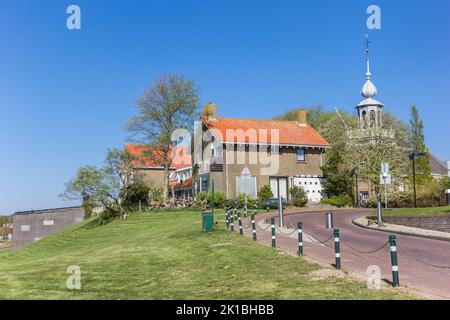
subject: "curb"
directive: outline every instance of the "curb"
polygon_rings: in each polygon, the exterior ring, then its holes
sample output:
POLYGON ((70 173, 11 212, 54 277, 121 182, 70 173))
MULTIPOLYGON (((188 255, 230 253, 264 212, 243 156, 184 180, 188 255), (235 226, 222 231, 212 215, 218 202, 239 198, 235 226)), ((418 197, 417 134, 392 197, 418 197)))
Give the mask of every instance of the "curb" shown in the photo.
MULTIPOLYGON (((370 230, 383 232, 388 233, 392 233, 402 235, 428 239, 435 240, 450 242, 450 234, 449 237, 445 237, 429 235, 425 235, 417 233, 412 232, 398 231, 390 229, 380 229, 372 228, 362 223, 357 221, 358 219, 365 218, 364 216, 362 217, 353 219, 352 222, 355 225, 362 228, 370 230)), ((429 231, 427 229, 423 229, 421 230, 425 230, 429 231)))

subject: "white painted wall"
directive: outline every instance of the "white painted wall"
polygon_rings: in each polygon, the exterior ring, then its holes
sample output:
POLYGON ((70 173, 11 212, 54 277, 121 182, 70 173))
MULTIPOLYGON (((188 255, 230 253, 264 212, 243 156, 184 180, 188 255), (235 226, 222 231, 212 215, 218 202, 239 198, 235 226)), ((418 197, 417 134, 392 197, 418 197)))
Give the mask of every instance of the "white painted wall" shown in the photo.
POLYGON ((311 203, 319 203, 322 199, 323 198, 322 189, 321 179, 318 177, 294 177, 293 182, 294 186, 299 186, 303 188, 307 194, 308 198, 311 203))

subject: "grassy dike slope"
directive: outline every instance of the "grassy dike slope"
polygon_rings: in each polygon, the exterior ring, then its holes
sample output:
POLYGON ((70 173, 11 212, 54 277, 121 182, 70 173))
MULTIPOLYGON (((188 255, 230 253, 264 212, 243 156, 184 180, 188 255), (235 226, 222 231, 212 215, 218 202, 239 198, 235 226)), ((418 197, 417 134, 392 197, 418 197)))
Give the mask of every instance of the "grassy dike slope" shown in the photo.
POLYGON ((312 282, 308 273, 320 268, 316 265, 306 263, 302 258, 280 254, 277 250, 256 243, 249 239, 227 231, 222 220, 217 227, 217 231, 211 234, 201 233, 201 217, 199 212, 186 212, 146 213, 132 216, 124 221, 116 221, 104 226, 95 226, 95 222, 91 219, 57 234, 41 240, 16 252, 1 252, 0 257, 0 282, 2 286, 0 299, 15 299, 399 299, 412 297, 394 289, 374 290, 366 289, 366 283, 334 278, 312 282), (70 290, 66 289, 67 269, 71 265, 78 265, 81 269, 81 290, 70 290))

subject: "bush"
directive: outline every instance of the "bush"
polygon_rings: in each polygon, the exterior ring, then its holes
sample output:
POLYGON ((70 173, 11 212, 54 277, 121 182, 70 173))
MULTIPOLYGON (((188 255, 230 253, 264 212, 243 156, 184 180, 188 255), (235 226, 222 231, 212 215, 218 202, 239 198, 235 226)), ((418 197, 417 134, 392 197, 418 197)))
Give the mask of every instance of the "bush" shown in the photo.
POLYGON ((273 194, 271 189, 269 185, 264 185, 258 192, 258 198, 264 205, 266 201, 268 199, 269 199, 273 198, 273 194))
POLYGON ((113 208, 109 207, 110 208, 107 208, 100 213, 98 220, 98 224, 100 225, 104 225, 108 223, 113 220, 113 219, 119 215, 119 212, 113 208))
POLYGON ((332 205, 337 207, 352 206, 353 204, 353 199, 348 195, 343 195, 339 196, 334 196, 330 198, 321 200, 321 203, 326 204, 332 205))
MULTIPOLYGON (((211 207, 211 193, 202 191, 203 192, 199 192, 196 196, 195 205, 200 208, 206 209, 210 209, 211 207), (206 208, 204 205, 202 204, 206 204, 206 208)), ((225 193, 224 193, 220 191, 214 191, 214 207, 217 208, 225 208, 227 205, 229 200, 226 199, 225 193)))
POLYGON ((298 186, 292 186, 290 190, 289 191, 291 196, 292 204, 297 207, 304 207, 308 202, 308 198, 306 193, 302 187, 298 186))
POLYGON ((127 187, 127 197, 124 202, 123 206, 130 209, 138 207, 140 201, 143 207, 144 206, 148 203, 148 197, 150 189, 142 180, 136 180, 136 181, 127 187))

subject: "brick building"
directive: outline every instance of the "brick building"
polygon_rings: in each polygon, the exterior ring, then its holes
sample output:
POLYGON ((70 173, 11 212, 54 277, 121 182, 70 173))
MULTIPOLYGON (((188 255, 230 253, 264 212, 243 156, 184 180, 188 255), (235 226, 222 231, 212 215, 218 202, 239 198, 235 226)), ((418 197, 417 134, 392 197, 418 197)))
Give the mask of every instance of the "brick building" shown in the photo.
POLYGON ((321 167, 324 163, 326 149, 330 147, 328 143, 317 131, 307 124, 305 111, 298 112, 296 121, 241 119, 216 117, 216 107, 213 103, 205 106, 204 114, 196 125, 194 131, 194 170, 196 179, 194 183, 196 191, 210 191, 213 178, 215 190, 223 191, 228 198, 234 198, 240 193, 245 193, 252 198, 256 198, 258 190, 266 185, 270 185, 274 197, 290 198, 289 189, 294 185, 302 187, 307 193, 310 202, 319 202, 322 198, 322 174, 321 167))

